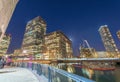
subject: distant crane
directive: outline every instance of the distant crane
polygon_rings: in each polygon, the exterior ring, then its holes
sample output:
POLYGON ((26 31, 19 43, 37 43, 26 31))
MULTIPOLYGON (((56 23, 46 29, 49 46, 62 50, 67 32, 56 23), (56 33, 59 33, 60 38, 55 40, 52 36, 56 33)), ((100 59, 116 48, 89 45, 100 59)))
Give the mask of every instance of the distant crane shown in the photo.
POLYGON ((89 44, 87 40, 83 40, 83 44, 81 45, 80 46, 80 50, 83 48, 85 48, 85 43, 88 48, 91 54, 93 54, 93 53, 89 44))
POLYGON ((91 48, 87 40, 84 40, 84 41, 89 49, 90 48, 91 48))

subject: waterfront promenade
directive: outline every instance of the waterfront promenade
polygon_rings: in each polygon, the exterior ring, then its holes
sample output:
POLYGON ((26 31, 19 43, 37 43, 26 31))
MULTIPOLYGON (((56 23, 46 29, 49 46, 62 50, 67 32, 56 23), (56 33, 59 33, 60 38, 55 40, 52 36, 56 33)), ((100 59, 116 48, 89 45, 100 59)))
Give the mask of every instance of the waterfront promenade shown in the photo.
POLYGON ((66 82, 95 82, 95 81, 85 78, 81 76, 76 75, 60 69, 53 67, 50 66, 46 64, 47 65, 43 64, 33 63, 29 63, 17 62, 19 63, 14 63, 13 66, 15 67, 8 67, 4 66, 6 67, 2 69, 0 69, 0 82, 63 82, 61 81, 66 82))
POLYGON ((48 82, 48 81, 43 75, 39 76, 37 74, 35 71, 30 71, 32 70, 24 68, 12 67, 6 67, 2 69, 0 69, 0 82, 48 82))

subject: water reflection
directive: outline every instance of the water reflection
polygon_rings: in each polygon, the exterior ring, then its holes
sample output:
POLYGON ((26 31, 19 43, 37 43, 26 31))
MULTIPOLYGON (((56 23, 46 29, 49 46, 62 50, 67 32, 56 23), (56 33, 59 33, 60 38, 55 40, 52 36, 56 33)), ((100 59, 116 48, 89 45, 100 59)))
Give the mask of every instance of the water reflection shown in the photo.
POLYGON ((75 69, 72 65, 68 65, 67 67, 67 71, 71 73, 75 73, 75 69))
POLYGON ((52 65, 58 68, 62 69, 71 73, 77 74, 77 75, 85 77, 93 80, 97 82, 120 82, 120 77, 119 79, 120 73, 120 68, 116 67, 115 70, 96 70, 85 67, 81 65, 77 66, 76 66, 73 64, 68 64, 63 63, 59 64, 54 64, 52 65))
MULTIPOLYGON (((68 77, 63 75, 58 72, 56 72, 52 70, 51 71, 51 79, 52 77, 51 82, 75 82, 75 81, 68 77)), ((53 66, 57 68, 65 70, 71 72, 69 73, 74 73, 76 71, 74 71, 76 69, 72 68, 74 67, 68 64, 60 63, 62 64, 52 63, 51 66, 53 66), (73 70, 73 69, 74 69, 74 70, 73 70)))
POLYGON ((82 69, 81 69, 83 74, 85 75, 83 76, 89 77, 87 78, 92 79, 92 77, 94 73, 94 71, 90 69, 86 68, 82 69))

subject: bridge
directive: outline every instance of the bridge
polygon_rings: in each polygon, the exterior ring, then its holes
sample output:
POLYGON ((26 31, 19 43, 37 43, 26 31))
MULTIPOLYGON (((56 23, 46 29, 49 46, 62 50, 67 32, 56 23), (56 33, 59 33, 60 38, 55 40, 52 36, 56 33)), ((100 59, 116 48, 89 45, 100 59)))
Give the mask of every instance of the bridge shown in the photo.
POLYGON ((120 58, 61 58, 57 59, 46 59, 32 60, 17 60, 14 62, 36 62, 44 64, 58 63, 76 63, 85 62, 83 61, 88 62, 120 62, 120 58))
POLYGON ((68 61, 72 62, 77 61, 75 62, 88 61, 88 62, 91 61, 97 61, 102 62, 106 61, 110 62, 111 61, 116 62, 120 62, 120 58, 69 58, 65 59, 67 58, 63 58, 58 60, 61 61, 59 60, 64 61, 68 61))

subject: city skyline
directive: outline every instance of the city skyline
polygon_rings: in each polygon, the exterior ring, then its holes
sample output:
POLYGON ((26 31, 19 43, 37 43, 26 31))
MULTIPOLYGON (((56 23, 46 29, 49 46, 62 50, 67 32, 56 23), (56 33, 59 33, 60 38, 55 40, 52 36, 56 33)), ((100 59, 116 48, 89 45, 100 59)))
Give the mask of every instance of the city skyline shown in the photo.
POLYGON ((86 40, 89 42, 90 46, 96 49, 97 50, 105 50, 105 49, 100 36, 98 30, 101 25, 103 25, 107 24, 109 28, 112 35, 113 35, 113 39, 115 39, 115 43, 116 43, 118 48, 120 48, 119 45, 119 41, 117 37, 116 33, 120 28, 119 29, 120 24, 119 23, 120 19, 119 13, 120 15, 119 7, 120 7, 118 3, 120 2, 120 1, 111 1, 111 0, 108 2, 103 0, 101 1, 94 1, 96 0, 90 1, 86 0, 88 1, 74 0, 76 1, 71 0, 67 1, 69 0, 63 1, 65 0, 58 1, 52 0, 51 2, 47 0, 44 1, 40 0, 32 1, 34 0, 29 0, 29 3, 28 1, 20 0, 17 6, 10 22, 9 26, 7 30, 7 33, 9 33, 13 36, 12 41, 12 42, 9 48, 9 52, 12 52, 14 49, 19 48, 21 47, 23 36, 27 22, 37 16, 40 16, 46 21, 47 25, 47 33, 52 32, 56 30, 60 30, 64 32, 68 37, 68 38, 72 40, 72 41, 74 52, 77 56, 79 47, 82 42, 82 40, 86 40), (86 4, 87 6, 87 7, 85 6, 86 4))

